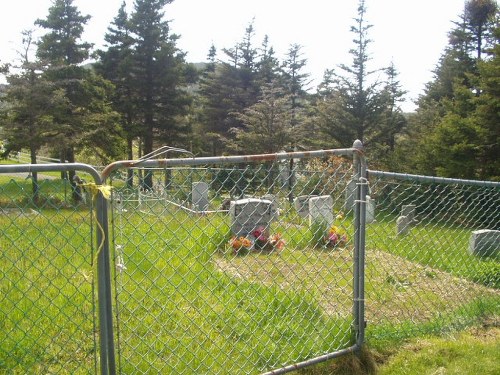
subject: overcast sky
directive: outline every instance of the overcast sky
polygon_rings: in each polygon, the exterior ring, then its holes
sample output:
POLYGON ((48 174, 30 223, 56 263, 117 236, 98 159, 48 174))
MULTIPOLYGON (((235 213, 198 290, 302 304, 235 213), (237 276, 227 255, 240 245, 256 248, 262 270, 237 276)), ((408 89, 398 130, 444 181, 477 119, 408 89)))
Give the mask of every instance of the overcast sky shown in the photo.
MULTIPOLYGON (((243 38, 245 29, 254 17, 255 47, 259 47, 264 37, 267 33, 278 58, 283 59, 290 45, 294 43, 302 45, 303 57, 308 60, 305 70, 313 79, 313 87, 320 82, 325 69, 334 68, 339 64, 350 64, 352 60, 348 52, 353 46, 352 40, 354 35, 349 31, 357 11, 358 0, 176 0, 165 8, 166 19, 172 20, 171 28, 174 33, 181 35, 177 46, 188 54, 186 59, 190 62, 206 61, 209 48, 213 44, 219 49, 232 47, 243 38)), ((414 108, 412 101, 422 93, 425 83, 432 79, 432 71, 447 44, 447 34, 463 9, 464 0, 366 0, 367 11, 366 18, 368 23, 373 25, 369 35, 372 40, 369 51, 372 57, 371 68, 374 69, 389 65, 392 60, 400 74, 399 78, 404 89, 408 91, 407 102, 404 108, 409 111, 414 108)), ((34 28, 33 23, 36 18, 46 18, 52 0, 3 0, 0 16, 0 61, 9 62, 16 58, 16 52, 21 44, 21 30, 34 28)), ((101 47, 107 27, 116 15, 122 0, 74 0, 74 4, 84 15, 88 14, 92 16, 86 28, 84 40, 101 47)), ((133 0, 125 0, 130 12, 133 6, 133 0)))

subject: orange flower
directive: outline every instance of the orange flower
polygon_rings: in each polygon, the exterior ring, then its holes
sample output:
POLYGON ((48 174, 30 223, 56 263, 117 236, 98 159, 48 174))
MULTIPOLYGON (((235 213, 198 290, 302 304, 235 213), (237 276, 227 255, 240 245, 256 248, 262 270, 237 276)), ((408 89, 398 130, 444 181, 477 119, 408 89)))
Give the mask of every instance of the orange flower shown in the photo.
POLYGON ((252 243, 248 238, 244 237, 240 237, 239 240, 241 242, 241 246, 246 248, 250 248, 252 244, 252 243))

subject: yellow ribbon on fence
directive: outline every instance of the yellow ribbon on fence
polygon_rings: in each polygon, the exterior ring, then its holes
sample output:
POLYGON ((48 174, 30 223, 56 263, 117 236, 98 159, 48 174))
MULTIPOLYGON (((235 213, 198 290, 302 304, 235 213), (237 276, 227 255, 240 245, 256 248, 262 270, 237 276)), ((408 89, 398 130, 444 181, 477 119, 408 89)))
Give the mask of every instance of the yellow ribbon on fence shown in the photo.
POLYGON ((79 185, 87 189, 91 194, 94 199, 97 195, 99 191, 100 191, 105 199, 109 200, 111 197, 111 191, 113 187, 109 185, 98 185, 94 183, 84 183, 79 185))
MULTIPOLYGON (((91 195, 94 201, 100 191, 106 200, 110 200, 111 196, 111 192, 113 187, 109 185, 98 185, 94 183, 83 183, 78 185, 86 189, 91 195)), ((94 208, 93 212, 96 223, 100 231, 102 236, 101 243, 99 244, 93 260, 94 267, 98 268, 97 267, 97 260, 106 238, 104 230, 99 222, 95 209, 94 208)), ((90 271, 94 274, 94 269, 90 271)))

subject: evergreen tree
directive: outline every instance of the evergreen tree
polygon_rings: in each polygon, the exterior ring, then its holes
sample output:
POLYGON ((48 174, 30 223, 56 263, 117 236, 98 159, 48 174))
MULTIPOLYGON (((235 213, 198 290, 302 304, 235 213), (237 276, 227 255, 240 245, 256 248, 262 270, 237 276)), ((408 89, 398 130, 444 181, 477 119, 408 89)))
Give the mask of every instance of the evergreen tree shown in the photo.
POLYGON ((297 44, 292 44, 289 48, 287 55, 282 67, 283 71, 282 80, 290 101, 290 108, 291 114, 290 119, 291 139, 291 143, 289 147, 290 151, 296 151, 299 140, 303 140, 308 135, 304 128, 304 110, 307 105, 307 89, 309 74, 302 72, 307 63, 307 59, 302 58, 301 46, 297 44))
MULTIPOLYGON (((35 23, 48 31, 38 42, 37 56, 48 68, 43 76, 53 85, 54 90, 64 99, 65 105, 50 113, 57 126, 53 127, 54 138, 53 146, 59 148, 61 160, 75 161, 75 148, 88 146, 90 141, 100 141, 93 146, 102 149, 102 156, 111 154, 120 147, 108 147, 117 143, 120 134, 115 121, 115 115, 108 104, 111 87, 108 83, 95 76, 93 71, 82 66, 83 62, 88 59, 92 45, 88 43, 80 41, 84 27, 91 16, 82 16, 71 0, 55 0, 50 8, 46 19, 38 19, 35 23)), ((74 178, 75 172, 70 170, 69 175, 73 190, 73 196, 76 201, 80 199, 75 186, 74 178)))
MULTIPOLYGON (((180 137, 188 132, 187 126, 179 119, 186 114, 190 100, 189 96, 184 89, 186 84, 185 77, 186 73, 185 54, 176 47, 177 35, 171 33, 168 21, 164 20, 163 8, 173 0, 136 0, 134 4, 134 10, 131 15, 130 26, 134 43, 133 62, 131 66, 131 73, 133 77, 131 83, 137 103, 136 107, 140 117, 140 132, 143 142, 143 153, 147 154, 153 152, 155 139, 171 145, 180 143, 180 137)), ((144 188, 152 189, 152 174, 147 174, 144 180, 144 188)))
POLYGON ((449 35, 449 43, 435 71, 434 80, 427 85, 425 93, 418 101, 419 107, 416 114, 411 120, 410 134, 411 140, 402 144, 402 149, 408 154, 413 155, 408 167, 420 173, 461 178, 492 178, 498 174, 488 167, 496 165, 490 151, 497 151, 495 143, 498 138, 498 133, 488 120, 483 122, 485 113, 491 119, 496 117, 487 112, 495 109, 495 94, 482 76, 487 74, 489 64, 482 61, 485 48, 498 45, 498 40, 492 38, 494 28, 492 20, 498 18, 498 10, 495 3, 487 0, 472 0, 466 2, 465 10, 449 35), (488 95, 481 93, 486 88, 488 95))
POLYGON ((222 49, 227 59, 216 64, 214 70, 207 73, 200 84, 200 93, 203 109, 200 120, 204 123, 204 132, 209 140, 206 146, 211 148, 207 151, 214 155, 230 151, 234 152, 238 149, 234 141, 235 129, 241 129, 245 127, 237 113, 241 114, 247 108, 257 102, 260 94, 260 85, 267 73, 264 73, 272 59, 272 55, 269 51, 258 61, 258 50, 253 47, 254 30, 252 21, 247 27, 242 41, 229 49, 222 49))
MULTIPOLYGON (((127 149, 127 158, 130 160, 134 159, 133 148, 133 142, 139 135, 137 123, 138 122, 136 105, 137 101, 134 94, 132 84, 133 41, 130 29, 129 19, 126 9, 126 5, 124 1, 120 7, 117 15, 109 27, 104 39, 107 44, 107 49, 98 51, 99 60, 95 65, 95 70, 106 79, 113 83, 115 88, 112 103, 114 110, 120 114, 120 123, 126 137, 127 149)), ((133 170, 128 171, 127 185, 131 187, 133 183, 133 170)))
POLYGON ((236 140, 240 149, 245 153, 275 153, 284 149, 290 144, 291 129, 290 124, 291 120, 290 101, 289 96, 285 94, 284 90, 275 81, 264 86, 261 98, 258 102, 243 110, 244 111, 236 116, 244 123, 244 128, 237 128, 233 129, 236 135, 236 140))
MULTIPOLYGON (((6 154, 12 151, 19 151, 23 148, 29 149, 31 165, 37 163, 37 153, 42 146, 47 143, 50 132, 52 121, 51 116, 47 114, 47 109, 53 107, 57 99, 53 92, 50 83, 43 79, 42 74, 45 67, 38 61, 31 61, 30 52, 33 42, 32 31, 23 31, 23 50, 21 56, 21 65, 18 74, 9 74, 7 78, 8 86, 1 100, 5 105, 2 118, 3 134, 7 142, 6 154)), ((31 173, 33 194, 32 199, 36 203, 39 197, 38 179, 37 172, 31 173)))
POLYGON ((269 43, 269 37, 266 35, 259 50, 259 60, 257 63, 257 80, 260 86, 267 84, 269 84, 278 78, 280 74, 280 68, 278 59, 275 56, 275 52, 273 48, 269 43))
POLYGON ((327 93, 326 97, 322 96, 318 104, 319 116, 323 133, 329 138, 336 142, 336 146, 350 147, 354 139, 359 139, 366 145, 379 141, 376 129, 379 125, 383 111, 381 103, 381 93, 378 82, 370 77, 376 72, 368 70, 368 63, 370 59, 368 51, 368 47, 371 41, 368 36, 368 32, 372 25, 367 24, 365 18, 366 13, 365 0, 359 0, 358 13, 355 22, 351 29, 355 36, 354 41, 355 47, 349 51, 353 58, 352 65, 348 66, 344 64, 339 66, 342 74, 332 71, 328 72, 327 77, 330 81, 323 84, 323 93, 327 93))
POLYGON ((478 133, 480 138, 480 142, 477 146, 477 156, 478 160, 477 173, 478 178, 500 181, 500 147, 500 87, 499 83, 500 71, 500 27, 494 27, 492 33, 496 41, 491 49, 486 51, 489 57, 486 61, 479 63, 479 80, 478 84, 481 94, 476 100, 476 107, 473 116, 479 129, 478 133))

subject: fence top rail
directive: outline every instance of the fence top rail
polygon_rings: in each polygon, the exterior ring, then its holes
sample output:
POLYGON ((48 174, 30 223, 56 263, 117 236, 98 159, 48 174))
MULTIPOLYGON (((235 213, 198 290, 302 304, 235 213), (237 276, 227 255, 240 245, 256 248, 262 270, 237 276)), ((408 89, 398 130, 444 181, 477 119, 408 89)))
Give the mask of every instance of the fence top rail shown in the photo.
POLYGON ((339 156, 351 156, 355 153, 362 153, 362 150, 355 148, 346 148, 342 149, 336 149, 296 152, 282 152, 270 154, 242 155, 233 156, 178 158, 172 159, 140 160, 127 160, 114 162, 105 167, 101 175, 102 181, 106 180, 112 172, 121 168, 165 168, 175 166, 194 166, 214 164, 251 163, 269 161, 282 161, 292 159, 301 159, 336 155, 339 156))
POLYGON ((96 184, 101 184, 101 178, 98 171, 93 167, 89 165, 81 163, 69 163, 59 164, 51 163, 49 164, 14 164, 0 165, 0 174, 2 173, 6 174, 11 173, 18 173, 47 172, 62 172, 66 171, 75 170, 85 172, 92 176, 96 184))
POLYGON ((399 180, 414 181, 430 183, 452 184, 456 184, 474 186, 491 187, 500 188, 500 182, 462 179, 437 177, 418 175, 399 173, 388 172, 371 170, 367 170, 368 177, 385 178, 391 178, 399 180))

